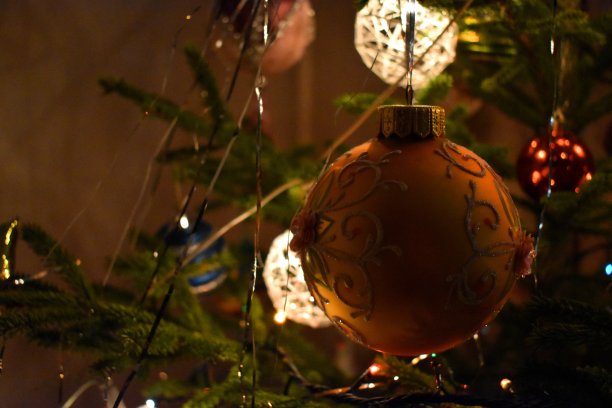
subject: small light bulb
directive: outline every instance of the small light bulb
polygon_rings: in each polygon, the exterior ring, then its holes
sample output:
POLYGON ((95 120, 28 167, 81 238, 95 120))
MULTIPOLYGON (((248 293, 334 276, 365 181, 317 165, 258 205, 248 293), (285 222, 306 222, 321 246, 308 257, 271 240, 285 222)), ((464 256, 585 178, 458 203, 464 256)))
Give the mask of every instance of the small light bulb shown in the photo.
POLYGON ((418 357, 414 357, 416 358, 413 358, 411 362, 413 366, 414 365, 415 365, 419 363, 420 362, 420 358, 418 357))
POLYGON ((612 276, 612 263, 610 263, 605 266, 605 274, 608 276, 612 276))
POLYGON ((368 369, 368 370, 371 375, 375 375, 379 373, 381 371, 382 367, 380 364, 376 363, 373 363, 368 369))
POLYGON ((550 51, 551 55, 554 54, 555 46, 554 38, 553 40, 551 37, 550 44, 550 51))
POLYGON ((179 223, 180 227, 184 229, 187 229, 189 226, 189 222, 188 218, 184 215, 183 214, 180 218, 179 223))
POLYGON ((421 354, 419 357, 420 360, 426 359, 428 356, 428 354, 421 354))
POLYGON ((280 310, 274 315, 274 320, 277 324, 281 325, 285 323, 286 319, 286 315, 284 311, 280 310))
POLYGON ((368 383, 368 388, 372 389, 373 388, 375 387, 375 384, 373 383, 368 383))
POLYGON ((398 381, 399 380, 399 376, 394 376, 393 379, 394 381, 398 381))
POLYGON ((146 400, 145 404, 147 408, 155 408, 156 405, 154 400, 150 399, 146 400))
POLYGON ((510 387, 512 383, 510 379, 506 378, 505 378, 501 380, 500 383, 501 388, 505 391, 509 390, 510 387))

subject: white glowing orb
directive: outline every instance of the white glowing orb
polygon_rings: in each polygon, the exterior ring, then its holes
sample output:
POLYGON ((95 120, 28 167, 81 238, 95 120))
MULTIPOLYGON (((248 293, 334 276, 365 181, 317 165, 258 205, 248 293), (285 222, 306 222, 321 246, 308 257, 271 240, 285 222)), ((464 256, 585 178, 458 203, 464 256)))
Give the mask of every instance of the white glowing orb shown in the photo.
MULTIPOLYGON (((283 316, 283 323, 285 318, 295 322, 316 328, 329 326, 331 323, 320 308, 316 304, 307 287, 299 258, 288 246, 293 235, 288 230, 274 239, 266 260, 263 272, 263 276, 269 296, 277 312, 277 316, 283 316)), ((277 318, 277 323, 282 324, 277 318)))
MULTIPOLYGON (((409 5, 408 0, 370 0, 368 4, 357 13, 355 24, 355 46, 363 61, 380 78, 388 84, 394 84, 402 77, 401 86, 406 86, 407 80, 406 76, 407 68, 405 49, 406 15, 409 5)), ((458 37, 458 29, 455 24, 451 25, 433 47, 421 58, 425 52, 448 25, 451 20, 448 16, 437 11, 424 8, 417 1, 416 8, 414 57, 414 63, 412 83, 413 88, 422 88, 429 80, 438 75, 455 59, 455 50, 458 37)))

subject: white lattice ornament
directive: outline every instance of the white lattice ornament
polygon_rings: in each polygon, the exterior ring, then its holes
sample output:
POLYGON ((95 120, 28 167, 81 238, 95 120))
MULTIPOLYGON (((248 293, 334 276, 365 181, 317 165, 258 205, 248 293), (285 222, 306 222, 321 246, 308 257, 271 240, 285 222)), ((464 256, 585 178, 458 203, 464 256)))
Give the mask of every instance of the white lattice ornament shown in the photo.
MULTIPOLYGON (((357 13, 355 24, 355 46, 363 61, 380 78, 388 84, 396 83, 403 76, 404 78, 400 85, 406 86, 406 56, 405 52, 406 16, 410 4, 405 0, 370 0, 368 4, 357 13)), ((454 23, 443 34, 436 44, 421 58, 425 52, 448 25, 450 21, 449 17, 437 11, 427 9, 416 3, 416 17, 413 76, 412 82, 413 88, 421 88, 432 78, 440 74, 455 59, 458 28, 454 23)))
POLYGON ((264 267, 263 276, 269 296, 276 310, 284 314, 286 318, 301 324, 315 328, 328 327, 331 323, 325 314, 316 304, 308 289, 301 266, 301 262, 296 253, 290 250, 288 245, 292 238, 291 232, 287 230, 273 240, 264 267))

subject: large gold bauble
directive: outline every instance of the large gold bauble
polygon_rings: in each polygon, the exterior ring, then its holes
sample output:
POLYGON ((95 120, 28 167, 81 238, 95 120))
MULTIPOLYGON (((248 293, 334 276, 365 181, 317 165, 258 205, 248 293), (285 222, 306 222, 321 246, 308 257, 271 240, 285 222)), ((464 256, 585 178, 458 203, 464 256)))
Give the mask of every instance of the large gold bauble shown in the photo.
POLYGON ((379 137, 354 148, 336 160, 313 187, 303 208, 291 224, 295 237, 291 248, 300 253, 306 280, 313 296, 332 322, 351 339, 375 350, 398 355, 413 355, 443 351, 467 339, 495 317, 507 299, 516 279, 528 273, 533 255, 531 238, 522 233, 518 215, 506 186, 485 161, 467 149, 453 143, 444 137, 444 112, 441 108, 426 106, 383 106, 381 110, 381 133, 379 137))

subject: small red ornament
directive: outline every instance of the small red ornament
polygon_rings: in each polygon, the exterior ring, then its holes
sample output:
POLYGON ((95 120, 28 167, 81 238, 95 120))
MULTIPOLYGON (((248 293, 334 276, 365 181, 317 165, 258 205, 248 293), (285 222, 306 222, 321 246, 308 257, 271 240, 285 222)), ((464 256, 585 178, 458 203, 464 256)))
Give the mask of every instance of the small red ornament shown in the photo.
POLYGON ((416 355, 442 351, 461 343, 494 318, 506 301, 516 280, 528 274, 534 255, 532 239, 521 230, 518 214, 507 188, 487 163, 472 152, 444 138, 444 110, 430 106, 382 106, 381 111, 381 131, 379 137, 354 148, 336 160, 311 189, 303 208, 292 223, 293 238, 290 248, 300 253, 305 279, 314 298, 333 323, 351 339, 375 350, 398 355, 416 355))
POLYGON ((550 138, 550 153, 552 159, 549 164, 549 151, 546 147, 549 140, 549 134, 541 134, 531 139, 521 151, 517 163, 517 178, 523 190, 533 199, 538 200, 548 192, 549 166, 551 170, 551 191, 573 191, 578 192, 581 185, 592 178, 594 164, 592 156, 584 143, 571 132, 555 127, 550 138))

